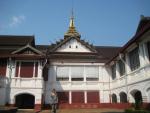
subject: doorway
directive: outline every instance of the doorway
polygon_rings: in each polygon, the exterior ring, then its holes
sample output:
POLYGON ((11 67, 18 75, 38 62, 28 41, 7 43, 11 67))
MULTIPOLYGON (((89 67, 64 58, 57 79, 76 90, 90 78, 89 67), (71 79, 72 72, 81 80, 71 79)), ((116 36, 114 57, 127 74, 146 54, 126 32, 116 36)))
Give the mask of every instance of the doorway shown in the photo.
POLYGON ((35 101, 35 97, 33 95, 29 94, 20 94, 16 96, 15 101, 15 106, 21 109, 33 109, 34 107, 35 101))

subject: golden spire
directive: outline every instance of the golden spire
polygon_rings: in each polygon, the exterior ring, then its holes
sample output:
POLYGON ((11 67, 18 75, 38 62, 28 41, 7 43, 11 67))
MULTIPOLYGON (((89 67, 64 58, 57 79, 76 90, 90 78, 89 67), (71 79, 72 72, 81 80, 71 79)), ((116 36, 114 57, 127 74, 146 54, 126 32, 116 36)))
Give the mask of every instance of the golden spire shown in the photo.
POLYGON ((74 23, 74 17, 73 10, 72 8, 72 13, 70 19, 70 23, 68 31, 65 33, 64 37, 66 38, 75 36, 76 37, 80 38, 80 34, 76 31, 74 23))
POLYGON ((74 27, 74 20, 73 9, 72 10, 72 14, 70 20, 70 26, 68 27, 74 27))

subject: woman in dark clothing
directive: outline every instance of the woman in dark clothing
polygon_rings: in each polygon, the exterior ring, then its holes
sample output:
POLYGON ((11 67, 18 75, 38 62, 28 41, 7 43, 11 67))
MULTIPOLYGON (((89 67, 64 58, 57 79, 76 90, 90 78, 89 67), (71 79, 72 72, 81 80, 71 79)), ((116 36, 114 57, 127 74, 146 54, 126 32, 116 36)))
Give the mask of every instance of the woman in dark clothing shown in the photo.
POLYGON ((50 104, 51 102, 52 113, 56 113, 57 106, 58 100, 57 94, 55 89, 54 88, 51 92, 51 100, 50 104))

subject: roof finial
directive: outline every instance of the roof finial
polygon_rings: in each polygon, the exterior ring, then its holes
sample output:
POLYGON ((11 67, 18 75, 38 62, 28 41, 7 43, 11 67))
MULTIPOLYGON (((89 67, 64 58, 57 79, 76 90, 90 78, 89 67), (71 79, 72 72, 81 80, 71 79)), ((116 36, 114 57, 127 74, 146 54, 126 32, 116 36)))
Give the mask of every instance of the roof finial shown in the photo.
POLYGON ((76 31, 74 22, 74 18, 73 5, 73 0, 72 2, 72 7, 70 21, 69 28, 67 32, 66 32, 64 36, 66 37, 64 38, 75 36, 79 38, 80 38, 80 34, 76 31))
POLYGON ((74 27, 74 16, 73 7, 72 5, 72 9, 70 21, 70 26, 68 27, 74 27))

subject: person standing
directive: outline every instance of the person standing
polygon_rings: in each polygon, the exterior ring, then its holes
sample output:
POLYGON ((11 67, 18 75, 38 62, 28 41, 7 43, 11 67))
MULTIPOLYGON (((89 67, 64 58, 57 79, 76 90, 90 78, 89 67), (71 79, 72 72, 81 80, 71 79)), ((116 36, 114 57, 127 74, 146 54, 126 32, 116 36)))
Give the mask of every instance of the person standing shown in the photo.
POLYGON ((58 99, 57 94, 55 89, 54 88, 51 92, 51 103, 50 101, 51 105, 52 113, 56 113, 57 106, 58 102, 58 99))

